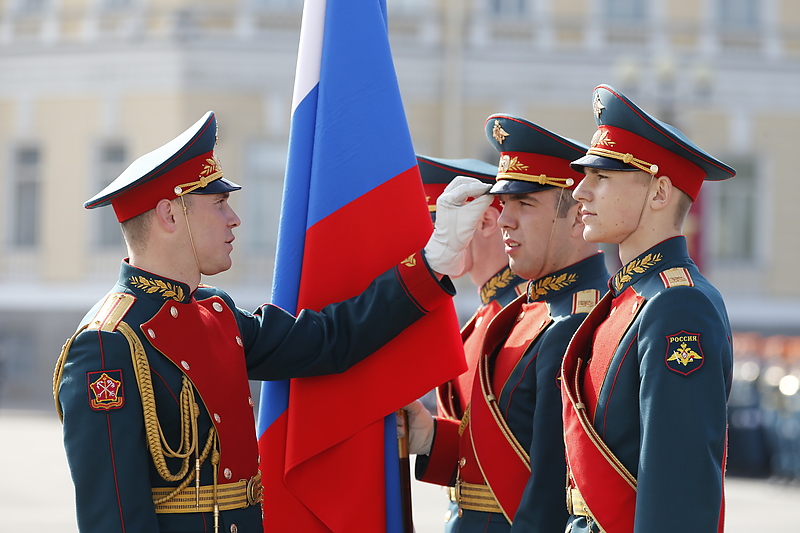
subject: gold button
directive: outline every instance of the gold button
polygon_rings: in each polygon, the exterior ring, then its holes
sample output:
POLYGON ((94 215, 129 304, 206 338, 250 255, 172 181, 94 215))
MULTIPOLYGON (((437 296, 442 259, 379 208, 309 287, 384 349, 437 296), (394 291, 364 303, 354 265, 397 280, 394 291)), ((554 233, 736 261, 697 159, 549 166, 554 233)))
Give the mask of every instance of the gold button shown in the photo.
POLYGON ((238 528, 236 524, 231 524, 230 528, 230 532, 233 533, 238 533, 238 528))
POLYGON ((448 509, 445 514, 444 520, 446 521, 444 522, 449 522, 452 517, 452 510, 448 509))
POLYGON ((213 309, 217 312, 221 312, 223 311, 223 307, 221 303, 217 302, 214 302, 212 305, 213 309))
POLYGON ((232 471, 229 468, 225 468, 223 472, 226 479, 231 479, 232 475, 232 471))
POLYGON ((181 365, 185 370, 189 370, 190 368, 190 364, 186 361, 181 361, 181 365))
POLYGON ((149 328, 148 328, 147 332, 149 336, 153 339, 157 338, 156 337, 155 331, 149 328))
POLYGON ((237 344, 241 347, 243 347, 243 343, 241 338, 238 336, 236 336, 236 340, 237 344))
POLYGON ((221 418, 218 414, 214 413, 213 417, 216 422, 219 423, 221 422, 221 418))
POLYGON ((255 406, 254 401, 252 397, 248 397, 248 402, 251 408, 255 406))
POLYGON ((460 467, 462 467, 463 468, 466 464, 467 461, 465 457, 462 457, 459 462, 460 467))
POLYGON ((170 313, 173 318, 177 318, 178 314, 178 311, 176 307, 172 306, 170 309, 170 313))
POLYGON ((459 507, 457 514, 460 519, 463 515, 463 509, 459 507))

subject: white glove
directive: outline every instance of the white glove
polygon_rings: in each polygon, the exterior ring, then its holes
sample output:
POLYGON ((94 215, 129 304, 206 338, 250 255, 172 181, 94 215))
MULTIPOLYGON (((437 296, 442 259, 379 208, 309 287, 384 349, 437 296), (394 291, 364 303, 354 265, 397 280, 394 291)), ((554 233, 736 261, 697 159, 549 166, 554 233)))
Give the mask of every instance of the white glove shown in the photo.
POLYGON ((447 186, 437 200, 436 220, 433 233, 424 249, 424 254, 431 269, 440 274, 457 277, 463 274, 466 267, 466 249, 483 214, 493 200, 492 196, 486 194, 492 186, 477 179, 458 175, 447 186), (464 203, 469 196, 475 198, 470 203, 464 203))
MULTIPOLYGON (((431 449, 434 432, 434 421, 432 416, 422 403, 421 401, 417 400, 403 408, 406 412, 408 416, 409 444, 409 454, 415 454, 428 455, 431 449)), ((402 438, 405 434, 405 429, 402 422, 402 416, 396 414, 397 434, 397 438, 402 438)))

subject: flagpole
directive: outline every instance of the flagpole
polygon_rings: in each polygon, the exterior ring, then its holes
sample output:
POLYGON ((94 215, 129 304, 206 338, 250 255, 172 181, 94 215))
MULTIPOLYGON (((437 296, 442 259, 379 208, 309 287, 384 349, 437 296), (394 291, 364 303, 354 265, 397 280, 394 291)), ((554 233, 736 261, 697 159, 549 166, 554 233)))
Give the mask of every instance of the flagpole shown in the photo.
POLYGON ((396 412, 401 418, 403 430, 403 435, 398 438, 398 451, 400 474, 400 484, 402 523, 403 533, 414 533, 411 494, 411 477, 409 452, 408 415, 404 409, 400 409, 396 412))

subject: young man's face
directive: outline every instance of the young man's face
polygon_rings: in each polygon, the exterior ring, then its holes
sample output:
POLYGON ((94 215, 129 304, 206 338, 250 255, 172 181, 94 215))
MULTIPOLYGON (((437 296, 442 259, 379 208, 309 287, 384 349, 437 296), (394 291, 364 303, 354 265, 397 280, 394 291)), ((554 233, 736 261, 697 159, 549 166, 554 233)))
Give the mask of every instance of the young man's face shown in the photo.
POLYGON ((585 177, 575 189, 573 196, 581 205, 581 217, 584 224, 583 236, 586 241, 617 244, 621 243, 638 228, 651 182, 650 176, 641 171, 610 171, 585 167, 585 177))
MULTIPOLYGON (((519 276, 528 279, 537 279, 567 266, 565 259, 569 254, 572 243, 569 237, 569 230, 574 220, 576 207, 570 208, 568 216, 561 218, 557 217, 557 208, 560 189, 552 189, 539 192, 515 195, 501 194, 500 199, 503 204, 503 210, 498 221, 502 231, 506 253, 509 258, 509 266, 519 276)), ((565 196, 570 191, 564 191, 565 196)))
POLYGON ((192 238, 194 242, 201 273, 207 275, 213 275, 231 268, 231 260, 230 255, 233 249, 232 243, 234 239, 233 228, 239 226, 241 222, 239 218, 228 203, 229 192, 219 194, 197 194, 191 195, 191 201, 187 203, 192 238))

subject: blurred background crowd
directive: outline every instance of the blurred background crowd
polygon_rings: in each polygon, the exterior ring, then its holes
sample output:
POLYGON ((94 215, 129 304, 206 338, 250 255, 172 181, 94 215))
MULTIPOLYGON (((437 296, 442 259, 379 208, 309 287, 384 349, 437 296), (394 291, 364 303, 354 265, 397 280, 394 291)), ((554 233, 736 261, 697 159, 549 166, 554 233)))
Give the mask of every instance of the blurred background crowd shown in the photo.
POLYGON ((735 360, 733 386, 729 402, 729 446, 728 471, 730 475, 773 477, 780 480, 800 482, 800 336, 786 336, 780 335, 764 336, 754 333, 737 333, 734 339, 735 360))

